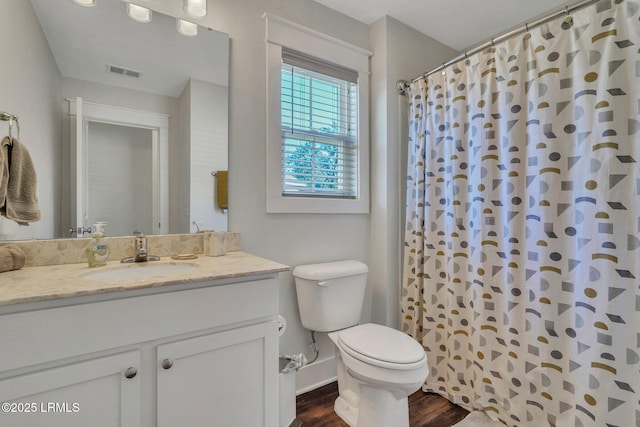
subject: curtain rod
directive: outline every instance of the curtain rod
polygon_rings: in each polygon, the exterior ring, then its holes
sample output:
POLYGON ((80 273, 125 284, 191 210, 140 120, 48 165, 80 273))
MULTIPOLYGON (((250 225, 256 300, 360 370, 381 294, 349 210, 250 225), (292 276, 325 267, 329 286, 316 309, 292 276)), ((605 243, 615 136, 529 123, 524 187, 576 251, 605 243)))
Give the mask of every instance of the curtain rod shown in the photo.
POLYGON ((488 41, 469 51, 463 53, 435 68, 418 76, 410 81, 404 80, 397 80, 396 87, 400 95, 405 95, 407 90, 411 84, 436 72, 440 71, 461 60, 477 53, 489 47, 505 41, 511 38, 533 29, 548 22, 565 15, 569 15, 576 11, 587 7, 595 3, 600 0, 582 0, 570 6, 566 6, 562 9, 554 11, 531 23, 527 23, 513 30, 501 34, 492 38, 488 41))

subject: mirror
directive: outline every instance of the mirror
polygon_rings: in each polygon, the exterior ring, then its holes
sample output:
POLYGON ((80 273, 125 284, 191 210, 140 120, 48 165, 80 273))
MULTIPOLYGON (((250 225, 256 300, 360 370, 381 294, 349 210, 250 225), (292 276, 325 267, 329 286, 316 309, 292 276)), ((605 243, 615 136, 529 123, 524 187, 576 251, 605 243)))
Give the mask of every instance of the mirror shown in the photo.
MULTIPOLYGON (((197 36, 186 36, 178 32, 176 18, 153 11, 151 23, 139 23, 127 17, 126 3, 120 0, 98 0, 94 7, 83 7, 70 0, 36 0, 16 2, 0 0, 1 13, 10 13, 13 18, 9 28, 0 29, 0 36, 17 41, 8 47, 11 66, 0 68, 0 79, 20 83, 7 94, 2 92, 0 110, 19 116, 22 143, 30 152, 38 178, 38 198, 42 220, 25 228, 0 216, 0 240, 37 239, 83 236, 82 232, 70 236, 69 229, 83 230, 99 221, 107 221, 107 235, 131 235, 135 230, 147 233, 186 233, 196 231, 196 227, 218 231, 227 230, 227 211, 217 204, 216 172, 228 170, 228 66, 229 40, 226 34, 199 26, 197 36)), ((133 2, 152 8, 152 2, 133 2)))

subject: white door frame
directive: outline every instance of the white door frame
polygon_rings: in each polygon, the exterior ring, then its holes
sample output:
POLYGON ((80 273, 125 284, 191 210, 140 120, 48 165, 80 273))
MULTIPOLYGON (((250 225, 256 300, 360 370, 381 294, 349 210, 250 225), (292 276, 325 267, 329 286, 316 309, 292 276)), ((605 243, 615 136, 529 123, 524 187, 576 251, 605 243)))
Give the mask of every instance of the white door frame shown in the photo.
POLYGON ((86 227, 91 225, 85 223, 88 211, 87 200, 87 190, 88 174, 86 166, 87 154, 86 146, 88 126, 89 121, 143 128, 152 130, 152 154, 153 192, 152 197, 154 209, 153 214, 153 234, 168 234, 169 206, 168 136, 169 120, 169 115, 106 105, 84 101, 80 98, 66 99, 69 103, 69 113, 71 117, 76 117, 76 149, 72 151, 72 163, 75 167, 76 179, 76 188, 77 224, 86 227))

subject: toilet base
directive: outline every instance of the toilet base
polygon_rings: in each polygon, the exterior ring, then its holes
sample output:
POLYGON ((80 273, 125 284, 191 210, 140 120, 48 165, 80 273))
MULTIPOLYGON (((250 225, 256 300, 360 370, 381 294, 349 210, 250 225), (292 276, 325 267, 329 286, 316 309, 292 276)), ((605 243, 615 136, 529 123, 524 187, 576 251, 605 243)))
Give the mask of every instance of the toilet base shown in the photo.
POLYGON ((334 410, 339 417, 347 424, 351 427, 355 427, 358 419, 358 408, 351 405, 342 397, 340 395, 336 400, 334 404, 334 410))
POLYGON ((343 397, 339 396, 334 403, 334 410, 339 417, 351 427, 409 427, 409 421, 408 400, 406 397, 398 400, 387 390, 373 387, 362 387, 362 396, 359 409, 350 404, 343 397))

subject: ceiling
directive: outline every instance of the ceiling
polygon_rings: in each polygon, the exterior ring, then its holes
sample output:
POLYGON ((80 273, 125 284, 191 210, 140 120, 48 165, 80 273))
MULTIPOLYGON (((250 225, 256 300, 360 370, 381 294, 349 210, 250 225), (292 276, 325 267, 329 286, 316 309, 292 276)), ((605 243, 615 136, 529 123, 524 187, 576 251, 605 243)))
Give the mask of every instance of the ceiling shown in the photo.
MULTIPOLYGON (((223 34, 201 28, 200 35, 192 40, 176 33, 174 19, 155 12, 153 21, 148 24, 137 23, 126 17, 123 1, 102 1, 92 8, 81 7, 68 0, 31 0, 61 72, 65 76, 134 88, 150 92, 174 96, 179 94, 189 77, 225 85, 228 78, 228 38, 223 34), (141 80, 128 82, 120 76, 105 73, 107 63, 144 72, 141 80), (167 53, 170 47, 176 48, 171 54, 167 53), (161 32, 168 28, 169 32, 161 36, 161 32), (201 41, 206 45, 193 46, 201 41), (200 55, 188 55, 198 51, 200 55), (206 40, 199 40, 203 34, 206 40), (180 43, 190 43, 186 47, 180 43)), ((529 22, 549 11, 560 9, 576 1, 553 0, 314 0, 319 3, 368 24, 388 15, 458 51, 485 41, 517 25, 529 22)))
POLYGON ((456 50, 460 51, 485 41, 518 25, 530 22, 548 12, 560 9, 568 5, 578 3, 574 0, 569 1, 559 0, 314 0, 317 2, 367 24, 370 24, 387 15, 427 35, 456 50))
POLYGON ((175 19, 154 11, 152 22, 143 24, 134 21, 127 16, 124 2, 115 0, 99 1, 95 7, 82 7, 69 0, 31 0, 34 9, 59 69, 63 76, 175 97, 179 96, 189 78, 226 86, 228 85, 228 64, 229 40, 226 34, 200 27, 196 37, 186 37, 177 32, 175 19), (142 72, 141 78, 137 79, 107 72, 107 64, 142 72))

